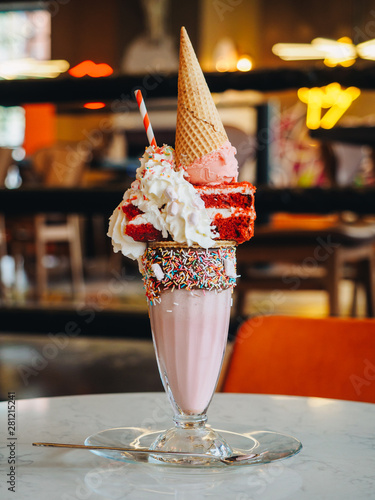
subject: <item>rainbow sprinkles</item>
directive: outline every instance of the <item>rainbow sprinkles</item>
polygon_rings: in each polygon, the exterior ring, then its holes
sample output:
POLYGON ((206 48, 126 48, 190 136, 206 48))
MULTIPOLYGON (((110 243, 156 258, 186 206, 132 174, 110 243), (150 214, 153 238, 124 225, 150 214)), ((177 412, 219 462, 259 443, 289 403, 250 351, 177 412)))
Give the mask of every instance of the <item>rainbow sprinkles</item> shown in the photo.
POLYGON ((159 246, 154 248, 149 246, 146 251, 140 259, 140 266, 147 298, 151 305, 160 301, 160 295, 163 290, 185 289, 189 290, 202 289, 209 291, 221 291, 235 286, 236 280, 236 269, 235 246, 205 249, 190 247, 183 248, 165 247, 159 246))

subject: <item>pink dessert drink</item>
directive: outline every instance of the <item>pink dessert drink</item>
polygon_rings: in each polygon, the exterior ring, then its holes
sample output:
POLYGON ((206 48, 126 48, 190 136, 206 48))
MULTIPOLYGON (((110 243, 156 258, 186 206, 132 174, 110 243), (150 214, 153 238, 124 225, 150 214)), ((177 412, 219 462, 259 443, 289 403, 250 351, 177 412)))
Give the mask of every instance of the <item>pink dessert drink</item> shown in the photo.
POLYGON ((212 397, 219 375, 226 345, 230 315, 231 297, 231 289, 219 291, 174 289, 163 291, 160 297, 160 302, 149 306, 151 325, 160 374, 166 391, 177 413, 188 415, 205 413, 212 397))

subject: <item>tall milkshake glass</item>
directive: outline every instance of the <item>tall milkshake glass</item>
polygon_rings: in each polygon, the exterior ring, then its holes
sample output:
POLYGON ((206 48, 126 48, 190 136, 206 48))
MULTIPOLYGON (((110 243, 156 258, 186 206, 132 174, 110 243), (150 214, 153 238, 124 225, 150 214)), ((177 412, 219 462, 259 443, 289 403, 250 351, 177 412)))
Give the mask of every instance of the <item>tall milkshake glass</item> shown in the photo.
POLYGON ((292 456, 301 450, 302 444, 292 436, 271 431, 241 431, 222 430, 218 432, 207 425, 207 411, 217 383, 225 350, 230 316, 231 296, 236 277, 235 264, 235 243, 227 241, 215 242, 215 248, 190 247, 172 242, 149 243, 140 261, 147 297, 154 345, 161 378, 172 408, 174 425, 166 425, 167 430, 141 427, 121 427, 105 430, 88 437, 84 443, 93 446, 109 446, 153 450, 155 454, 136 453, 105 450, 94 450, 97 454, 122 461, 141 462, 192 467, 218 467, 218 460, 238 454, 251 455, 251 459, 230 463, 234 465, 266 463, 292 456), (161 453, 157 452, 179 452, 182 454, 161 453))
MULTIPOLYGON (((187 453, 201 453, 224 458, 232 454, 232 450, 226 441, 217 432, 206 425, 207 418, 206 413, 214 392, 219 376, 227 340, 233 286, 235 279, 235 253, 234 242, 218 242, 216 248, 189 247, 170 242, 160 243, 151 243, 143 259, 146 290, 149 302, 149 312, 154 345, 161 378, 174 413, 174 426, 158 436, 151 448, 157 450, 179 451, 187 453), (155 293, 154 298, 150 293, 155 293)), ((205 459, 199 458, 166 456, 163 461, 204 465, 205 459)))

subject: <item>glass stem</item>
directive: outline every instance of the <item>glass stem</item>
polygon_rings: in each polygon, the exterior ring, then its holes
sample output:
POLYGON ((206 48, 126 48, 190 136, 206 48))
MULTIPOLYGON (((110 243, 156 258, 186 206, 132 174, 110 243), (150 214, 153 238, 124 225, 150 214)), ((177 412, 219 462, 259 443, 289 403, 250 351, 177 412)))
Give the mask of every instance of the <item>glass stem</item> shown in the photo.
POLYGON ((174 415, 173 419, 177 428, 186 429, 196 429, 205 427, 207 420, 207 416, 204 412, 203 414, 193 415, 184 415, 178 414, 174 415))

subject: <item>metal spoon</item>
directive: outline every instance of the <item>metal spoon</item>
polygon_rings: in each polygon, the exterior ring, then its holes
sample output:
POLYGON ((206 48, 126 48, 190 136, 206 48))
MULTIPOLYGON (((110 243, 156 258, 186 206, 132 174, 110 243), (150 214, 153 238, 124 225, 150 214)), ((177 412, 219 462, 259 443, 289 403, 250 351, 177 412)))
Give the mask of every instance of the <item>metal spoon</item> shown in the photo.
POLYGON ((41 447, 55 447, 75 449, 98 450, 105 450, 120 451, 124 456, 128 453, 133 454, 138 454, 167 455, 173 455, 190 457, 195 458, 208 458, 211 460, 216 460, 226 464, 232 464, 236 462, 254 459, 254 458, 258 457, 258 454, 235 454, 225 458, 218 457, 218 456, 196 453, 187 453, 175 451, 154 450, 146 449, 139 449, 118 447, 106 446, 92 446, 88 445, 56 443, 42 442, 35 442, 31 445, 41 447))

